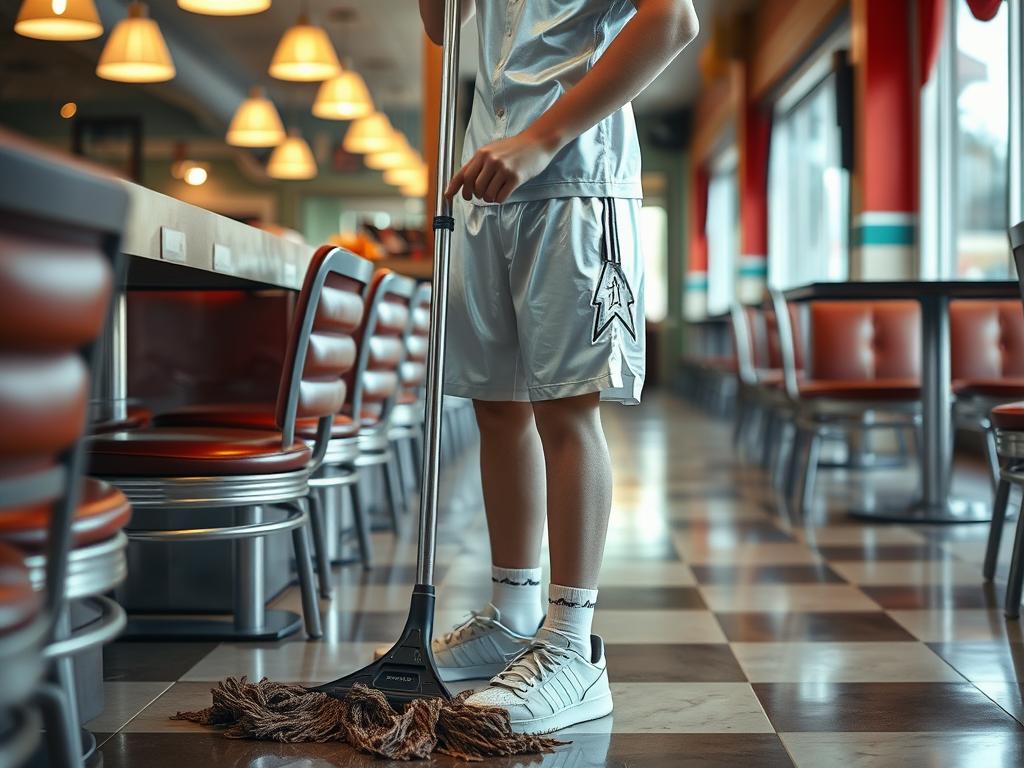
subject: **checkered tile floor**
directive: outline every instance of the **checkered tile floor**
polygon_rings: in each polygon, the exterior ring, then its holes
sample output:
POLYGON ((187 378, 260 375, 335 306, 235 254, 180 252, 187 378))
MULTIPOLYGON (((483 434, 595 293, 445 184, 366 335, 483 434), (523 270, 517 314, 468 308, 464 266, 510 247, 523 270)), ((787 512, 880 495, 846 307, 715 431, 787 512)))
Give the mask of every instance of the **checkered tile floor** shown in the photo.
MULTIPOLYGON (((641 409, 608 409, 605 418, 616 469, 616 495, 595 629, 606 638, 615 714, 564 733, 573 743, 544 758, 490 760, 485 766, 620 766, 662 768, 681 766, 1018 766, 1024 764, 1024 630, 1001 616, 1002 584, 985 585, 979 574, 987 525, 938 528, 860 525, 843 512, 863 490, 864 476, 822 473, 830 500, 814 524, 789 524, 767 491, 761 473, 738 466, 730 449, 728 425, 711 421, 671 399, 652 397, 641 409)), ((292 640, 272 645, 192 643, 118 643, 105 653, 107 710, 91 724, 107 767, 215 765, 313 768, 381 764, 339 745, 283 745, 232 741, 167 716, 206 705, 211 682, 232 674, 299 682, 322 682, 368 661, 375 645, 392 640, 402 624, 413 568, 412 529, 397 540, 383 535, 377 539, 380 567, 367 577, 353 570, 336 570, 337 594, 325 610, 325 641, 292 640)), ((462 504, 442 533, 438 622, 442 627, 486 599, 489 586, 487 543, 471 473, 465 473, 462 504)), ((873 472, 875 485, 910 494, 914 480, 902 471, 873 472)), ((957 477, 981 499, 988 493, 982 474, 968 462, 957 477)), ((280 605, 298 602, 290 591, 279 598, 280 605)))

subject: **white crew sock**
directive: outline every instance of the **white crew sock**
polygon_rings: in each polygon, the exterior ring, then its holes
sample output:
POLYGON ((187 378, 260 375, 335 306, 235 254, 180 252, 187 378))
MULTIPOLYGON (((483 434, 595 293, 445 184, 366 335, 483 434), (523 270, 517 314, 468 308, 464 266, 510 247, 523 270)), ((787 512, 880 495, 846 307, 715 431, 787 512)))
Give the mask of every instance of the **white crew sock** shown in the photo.
POLYGON ((492 566, 492 603, 499 613, 501 623, 517 634, 529 637, 534 635, 543 618, 541 583, 542 583, 542 571, 540 567, 515 569, 492 566))
POLYGON ((598 592, 594 590, 564 586, 550 583, 547 612, 542 629, 556 631, 568 638, 573 648, 588 660, 591 660, 591 630, 598 592))

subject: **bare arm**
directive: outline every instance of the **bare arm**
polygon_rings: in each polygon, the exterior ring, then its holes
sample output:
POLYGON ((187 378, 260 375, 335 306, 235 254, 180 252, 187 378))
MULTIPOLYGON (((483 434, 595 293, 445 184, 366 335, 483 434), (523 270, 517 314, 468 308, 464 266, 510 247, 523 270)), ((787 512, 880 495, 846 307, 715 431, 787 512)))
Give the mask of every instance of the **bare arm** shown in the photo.
POLYGON ((460 189, 467 200, 475 196, 489 202, 502 202, 519 186, 543 171, 557 152, 581 134, 629 102, 646 88, 697 35, 699 27, 692 0, 634 0, 637 11, 588 73, 521 134, 482 147, 453 178, 446 192, 450 197, 460 189))
MULTIPOLYGON (((441 45, 443 41, 444 17, 445 0, 419 0, 419 8, 425 31, 429 38, 437 45, 441 45)), ((473 0, 458 0, 461 4, 460 12, 462 24, 466 22, 473 14, 474 8, 473 0)))

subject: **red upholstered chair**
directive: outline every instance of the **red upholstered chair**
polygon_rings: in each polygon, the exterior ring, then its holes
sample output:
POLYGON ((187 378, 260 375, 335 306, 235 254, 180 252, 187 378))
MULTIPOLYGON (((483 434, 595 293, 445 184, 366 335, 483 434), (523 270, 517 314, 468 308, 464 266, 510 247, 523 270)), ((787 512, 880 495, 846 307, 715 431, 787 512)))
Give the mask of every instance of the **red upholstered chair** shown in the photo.
POLYGON ((798 374, 789 305, 780 291, 772 291, 784 372, 784 389, 795 410, 796 433, 790 458, 788 493, 796 509, 805 514, 811 507, 822 442, 829 438, 848 438, 877 428, 894 429, 901 433, 918 425, 920 405, 919 365, 920 355, 920 316, 917 302, 887 301, 815 301, 809 306, 805 376, 798 374))
POLYGON ((0 693, 0 765, 20 765, 37 744, 40 727, 38 713, 28 702, 34 697, 43 710, 49 766, 80 766, 91 736, 81 733, 72 656, 94 649, 115 636, 124 625, 124 611, 104 594, 121 582, 125 572, 125 540, 120 531, 131 513, 124 496, 113 488, 88 480, 82 489, 82 436, 85 431, 96 342, 108 315, 115 279, 119 243, 127 208, 127 194, 119 182, 61 158, 53 158, 0 132, 0 329, 0 693), (71 604, 96 620, 73 632, 70 616, 71 604))
POLYGON ((235 541, 236 553, 234 624, 216 620, 158 621, 135 619, 129 627, 132 633, 245 638, 280 638, 299 628, 299 616, 287 611, 266 611, 262 571, 262 537, 291 531, 307 635, 319 638, 321 630, 307 539, 309 478, 320 468, 348 390, 345 376, 355 364, 357 346, 354 336, 363 319, 365 294, 373 272, 371 263, 338 248, 322 247, 312 257, 298 298, 276 404, 270 415, 256 414, 255 418, 273 420, 258 426, 161 425, 95 436, 90 441, 91 469, 124 491, 136 509, 137 522, 143 521, 147 510, 178 510, 182 526, 171 530, 134 527, 127 532, 131 542, 172 544, 179 541, 235 541), (210 520, 210 509, 234 509, 236 522, 224 525, 210 520), (281 516, 271 520, 266 511, 275 507, 281 516))
POLYGON ((956 397, 954 413, 958 427, 984 432, 988 457, 994 484, 998 482, 999 464, 994 432, 989 417, 992 407, 1024 397, 1024 309, 1019 301, 1010 300, 996 301, 957 300, 950 303, 950 338, 953 390, 956 397))
MULTIPOLYGON (((996 406, 991 410, 990 421, 994 431, 997 451, 1001 464, 983 570, 986 581, 994 580, 1003 530, 1005 524, 1011 486, 1024 487, 1024 402, 1014 402, 996 406)), ((1020 614, 1022 590, 1024 586, 1024 501, 1018 516, 1010 568, 1008 573, 1005 612, 1007 618, 1018 619, 1020 614)), ((1024 298, 1024 221, 1010 229, 1010 242, 1021 287, 1022 298, 1024 298)), ((1020 360, 1008 364, 1015 367, 1020 360)), ((994 357, 989 349, 989 358, 994 357)))

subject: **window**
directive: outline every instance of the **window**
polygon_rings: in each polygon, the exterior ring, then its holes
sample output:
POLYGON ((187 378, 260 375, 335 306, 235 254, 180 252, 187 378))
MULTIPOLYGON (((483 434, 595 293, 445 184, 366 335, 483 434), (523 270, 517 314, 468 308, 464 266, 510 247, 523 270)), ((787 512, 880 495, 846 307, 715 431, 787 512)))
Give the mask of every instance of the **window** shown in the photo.
POLYGON ((1005 1, 991 21, 978 21, 965 0, 948 0, 947 18, 952 20, 944 30, 938 65, 922 94, 922 193, 921 210, 922 275, 928 278, 1001 279, 1011 275, 1011 263, 1006 237, 1008 226, 1021 216, 1021 171, 1011 168, 1011 160, 1024 136, 1013 136, 1011 131, 1020 132, 1020 119, 1013 119, 1011 104, 1020 104, 1020 77, 1013 78, 1012 60, 1020 62, 1021 31, 1021 0, 1005 1))
POLYGON ((992 21, 982 22, 974 17, 964 0, 957 0, 956 7, 956 155, 957 257, 955 276, 976 279, 1009 277, 1009 264, 1007 243, 1009 180, 1009 13, 1005 3, 992 21))
POLYGON ((738 153, 733 147, 718 156, 712 164, 708 193, 706 228, 708 243, 708 292, 707 309, 709 316, 727 312, 735 299, 735 273, 739 252, 739 203, 738 180, 738 153))
POLYGON ((667 293, 668 280, 666 272, 667 268, 667 248, 668 226, 667 213, 664 205, 645 203, 640 210, 640 238, 645 265, 644 282, 645 316, 649 323, 661 323, 667 315, 668 298, 667 293))
POLYGON ((848 269, 848 173, 841 167, 840 134, 836 119, 835 76, 828 74, 809 89, 793 86, 803 94, 786 94, 777 104, 772 133, 769 167, 769 283, 771 287, 783 289, 810 282, 844 280, 848 269))

